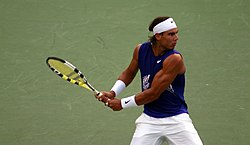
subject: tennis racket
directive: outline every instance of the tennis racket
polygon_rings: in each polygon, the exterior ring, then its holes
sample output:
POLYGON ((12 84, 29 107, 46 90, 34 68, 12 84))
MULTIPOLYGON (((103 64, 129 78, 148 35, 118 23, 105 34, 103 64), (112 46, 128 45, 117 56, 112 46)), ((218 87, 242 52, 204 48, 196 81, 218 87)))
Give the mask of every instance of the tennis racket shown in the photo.
POLYGON ((88 82, 86 78, 81 71, 80 71, 73 65, 69 62, 65 60, 55 57, 49 57, 46 59, 46 63, 50 69, 60 77, 65 80, 73 84, 75 84, 81 87, 91 91, 95 93, 97 96, 101 95, 99 91, 98 91, 88 82))

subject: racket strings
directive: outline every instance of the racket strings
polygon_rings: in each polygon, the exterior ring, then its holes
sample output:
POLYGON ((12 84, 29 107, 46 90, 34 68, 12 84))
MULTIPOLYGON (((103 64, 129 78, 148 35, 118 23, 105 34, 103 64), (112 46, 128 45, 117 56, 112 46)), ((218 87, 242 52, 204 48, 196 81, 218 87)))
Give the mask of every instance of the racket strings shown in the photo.
POLYGON ((98 92, 94 87, 90 85, 84 75, 74 66, 70 63, 64 60, 63 60, 56 58, 48 58, 47 61, 47 63, 52 71, 53 71, 58 75, 65 80, 69 82, 83 87, 94 92, 98 93, 98 92))
POLYGON ((70 73, 65 75, 71 79, 78 81, 83 81, 78 73, 77 73, 73 71, 70 73))

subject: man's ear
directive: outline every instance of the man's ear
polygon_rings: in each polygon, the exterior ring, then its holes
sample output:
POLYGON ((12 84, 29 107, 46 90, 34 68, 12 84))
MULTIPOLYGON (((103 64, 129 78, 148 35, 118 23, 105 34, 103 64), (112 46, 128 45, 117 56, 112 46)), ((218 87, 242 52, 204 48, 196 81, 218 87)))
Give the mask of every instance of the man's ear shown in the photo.
POLYGON ((155 35, 156 40, 160 40, 162 36, 161 34, 157 33, 155 35))

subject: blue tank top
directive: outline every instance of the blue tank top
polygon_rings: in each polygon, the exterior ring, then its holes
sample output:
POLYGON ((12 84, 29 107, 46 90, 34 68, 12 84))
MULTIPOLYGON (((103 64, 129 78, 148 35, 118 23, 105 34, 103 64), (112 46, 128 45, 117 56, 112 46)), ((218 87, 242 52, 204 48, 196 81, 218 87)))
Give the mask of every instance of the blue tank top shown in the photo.
MULTIPOLYGON (((158 99, 154 101, 144 105, 144 113, 152 117, 159 118, 161 118, 173 116, 183 113, 188 113, 187 105, 186 104, 184 98, 185 76, 184 74, 180 75, 177 75, 177 76, 168 88, 162 93, 158 99)), ((147 42, 142 44, 139 50, 139 54, 138 58, 139 68, 141 75, 141 83, 142 91, 143 91, 150 88, 154 77, 158 71, 162 69, 162 65, 164 60, 169 56, 176 53, 180 54, 178 51, 174 50, 170 50, 166 52, 163 55, 159 56, 155 56, 152 49, 152 45, 151 42, 147 42)))

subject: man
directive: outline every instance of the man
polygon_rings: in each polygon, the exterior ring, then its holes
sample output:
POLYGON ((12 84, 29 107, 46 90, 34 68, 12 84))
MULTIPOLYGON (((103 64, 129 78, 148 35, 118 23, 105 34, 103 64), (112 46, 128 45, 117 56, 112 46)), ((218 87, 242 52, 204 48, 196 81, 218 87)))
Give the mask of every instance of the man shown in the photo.
POLYGON ((186 70, 182 56, 178 51, 174 50, 178 40, 178 29, 173 19, 169 17, 156 17, 151 23, 148 30, 153 32, 153 36, 148 40, 150 41, 138 45, 134 50, 133 57, 129 65, 121 74, 112 88, 110 92, 102 92, 102 95, 96 97, 97 99, 105 103, 109 107, 115 111, 118 111, 126 108, 135 107, 140 105, 144 105, 144 110, 141 116, 136 121, 136 129, 131 142, 131 145, 160 145, 165 141, 167 141, 169 145, 202 145, 202 142, 189 117, 186 103, 184 97, 185 77, 184 75, 186 70), (132 96, 120 99, 116 98, 132 81, 135 77, 138 70, 140 70, 141 76, 141 80, 142 92, 132 96))

